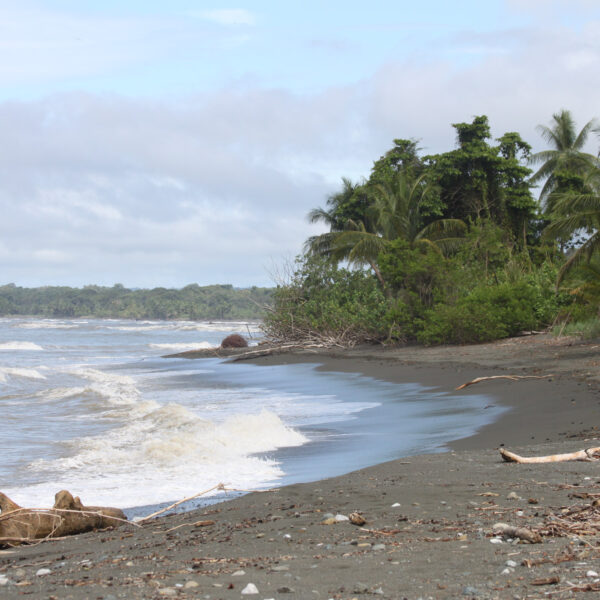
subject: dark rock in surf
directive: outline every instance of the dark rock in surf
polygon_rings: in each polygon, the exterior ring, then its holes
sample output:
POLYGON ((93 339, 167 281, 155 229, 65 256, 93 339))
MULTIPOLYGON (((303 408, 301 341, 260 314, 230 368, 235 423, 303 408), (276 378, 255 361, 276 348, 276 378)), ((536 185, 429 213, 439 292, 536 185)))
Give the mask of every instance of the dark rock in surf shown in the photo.
POLYGON ((244 348, 248 346, 248 344, 245 338, 238 334, 232 334, 223 339, 221 344, 221 348, 244 348))

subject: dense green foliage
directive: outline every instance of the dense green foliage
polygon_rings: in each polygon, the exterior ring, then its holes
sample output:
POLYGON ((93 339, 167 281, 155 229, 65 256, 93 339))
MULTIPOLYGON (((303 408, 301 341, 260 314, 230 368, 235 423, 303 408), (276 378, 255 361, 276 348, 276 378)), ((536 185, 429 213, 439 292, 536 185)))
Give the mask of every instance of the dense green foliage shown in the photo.
POLYGON ((539 129, 553 149, 531 156, 531 147, 515 132, 508 132, 491 144, 488 119, 484 116, 475 117, 471 123, 456 123, 457 148, 441 154, 421 157, 415 140, 395 139, 393 148, 375 162, 369 178, 358 184, 344 178, 342 191, 327 198, 327 209, 313 209, 308 218, 328 224, 329 232, 308 239, 291 281, 275 291, 275 307, 265 321, 266 333, 275 339, 326 339, 344 343, 399 340, 428 344, 483 342, 575 320, 587 323, 586 331, 597 331, 588 324, 600 316, 600 269, 597 258, 600 253, 600 161, 581 149, 594 124, 590 121, 578 135, 568 110, 553 115, 553 126, 539 129), (532 186, 545 180, 541 201, 533 198, 532 186), (527 165, 543 163, 535 175, 527 165))
POLYGON ((131 290, 119 284, 112 287, 87 286, 83 288, 57 287, 23 288, 11 284, 0 286, 0 315, 36 315, 48 317, 84 317, 146 319, 197 320, 214 319, 257 319, 263 316, 263 307, 271 301, 272 290, 268 288, 235 289, 230 285, 215 285, 201 287, 193 283, 181 289, 156 288, 131 290))

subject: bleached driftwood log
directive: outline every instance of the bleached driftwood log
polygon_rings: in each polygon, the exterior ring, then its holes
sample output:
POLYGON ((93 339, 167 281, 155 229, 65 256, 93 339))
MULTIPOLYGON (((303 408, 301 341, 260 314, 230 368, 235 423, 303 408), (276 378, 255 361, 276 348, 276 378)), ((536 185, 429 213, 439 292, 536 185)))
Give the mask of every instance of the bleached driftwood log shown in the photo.
POLYGON ((494 535, 499 535, 512 538, 517 538, 532 543, 542 543, 542 538, 540 534, 524 527, 517 527, 502 523, 496 523, 492 529, 494 535))
POLYGON ((503 458, 506 462, 527 463, 545 463, 571 461, 594 461, 600 459, 600 447, 595 447, 582 450, 576 452, 560 454, 532 457, 524 457, 511 452, 501 447, 500 452, 503 458))
POLYGON ((455 388, 455 390, 460 390, 477 383, 488 380, 503 379, 507 379, 512 381, 516 381, 524 379, 540 379, 554 376, 551 374, 539 376, 531 375, 502 375, 490 376, 478 377, 455 388))
POLYGON ((62 491, 56 494, 54 507, 50 509, 24 508, 18 505, 4 494, 0 492, 0 545, 16 545, 45 539, 62 537, 118 525, 127 520, 121 510, 108 507, 84 507, 78 497, 74 498, 68 491, 62 491))

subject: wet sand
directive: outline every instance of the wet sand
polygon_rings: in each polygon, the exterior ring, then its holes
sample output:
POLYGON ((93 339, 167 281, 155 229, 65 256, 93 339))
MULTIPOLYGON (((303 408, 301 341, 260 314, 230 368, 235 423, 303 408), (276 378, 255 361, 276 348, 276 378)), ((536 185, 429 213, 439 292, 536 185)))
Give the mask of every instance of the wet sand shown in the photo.
POLYGON ((576 450, 600 444, 596 438, 599 422, 600 343, 581 343, 538 335, 476 346, 441 348, 359 349, 342 352, 284 354, 253 359, 256 364, 305 361, 322 363, 321 369, 358 372, 389 381, 415 381, 447 391, 476 377, 495 375, 551 375, 542 379, 492 380, 473 385, 459 393, 484 393, 511 410, 470 438, 454 441, 450 452, 404 458, 326 480, 290 486, 264 493, 254 493, 202 510, 159 518, 141 527, 131 526, 0 552, 0 594, 5 597, 74 598, 285 598, 513 598, 572 597, 576 590, 600 591, 600 550, 593 527, 586 535, 549 536, 555 515, 566 518, 562 509, 576 505, 588 507, 600 490, 598 464, 579 462, 527 465, 503 463, 497 449, 502 444, 523 454, 543 454, 576 450), (492 536, 492 526, 499 521, 543 531, 541 544, 516 543, 492 536), (359 511, 367 521, 362 528, 345 521, 323 525, 329 515, 347 515, 359 511), (41 569, 52 571, 46 575, 35 575, 41 569))

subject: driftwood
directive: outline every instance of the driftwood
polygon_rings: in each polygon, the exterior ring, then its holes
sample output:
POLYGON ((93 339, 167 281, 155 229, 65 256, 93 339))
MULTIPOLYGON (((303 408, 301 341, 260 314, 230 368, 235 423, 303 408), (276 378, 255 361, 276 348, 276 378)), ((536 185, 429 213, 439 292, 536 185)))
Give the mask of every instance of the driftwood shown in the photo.
POLYGON ((545 463, 571 461, 595 461, 600 459, 600 447, 595 447, 582 450, 576 452, 560 454, 532 457, 524 457, 511 452, 501 447, 500 452, 504 461, 508 462, 525 463, 545 463))
POLYGON ((165 513, 182 504, 189 501, 215 490, 226 491, 228 490, 223 483, 220 483, 208 489, 193 495, 180 500, 168 506, 145 517, 136 519, 137 524, 142 522, 158 516, 165 513))
POLYGON ((492 530, 494 534, 512 538, 517 538, 533 544, 542 542, 542 538, 540 534, 524 527, 517 527, 502 523, 497 523, 493 526, 492 530))
POLYGON ((79 498, 75 498, 68 492, 64 490, 56 494, 54 507, 50 509, 24 508, 14 502, 4 494, 0 492, 0 546, 7 545, 12 546, 52 538, 60 538, 97 529, 104 529, 111 526, 115 526, 126 521, 125 515, 118 509, 107 507, 84 507, 79 498))
POLYGON ((539 376, 531 375, 525 375, 521 376, 517 375, 504 375, 490 376, 478 377, 455 388, 455 390, 460 390, 477 383, 488 380, 501 379, 506 379, 514 381, 525 379, 541 379, 554 376, 551 374, 539 376))

